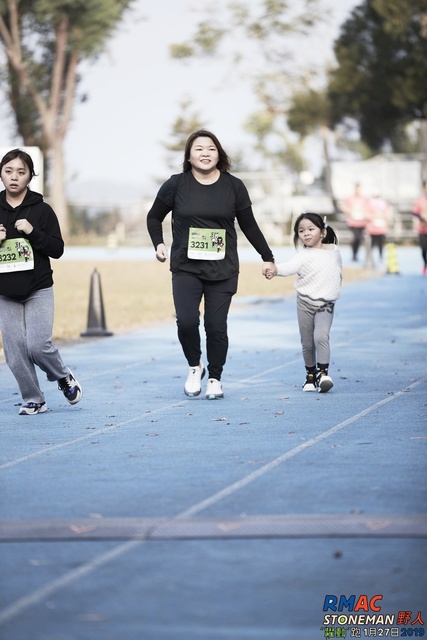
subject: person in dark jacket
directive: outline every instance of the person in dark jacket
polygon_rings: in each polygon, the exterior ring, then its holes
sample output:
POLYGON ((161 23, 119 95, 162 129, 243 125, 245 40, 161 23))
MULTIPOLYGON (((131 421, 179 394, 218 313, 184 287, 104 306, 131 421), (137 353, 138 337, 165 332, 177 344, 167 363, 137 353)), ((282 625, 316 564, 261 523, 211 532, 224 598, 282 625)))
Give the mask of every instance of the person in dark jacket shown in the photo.
POLYGON ((18 384, 24 402, 19 409, 19 415, 31 415, 47 412, 47 405, 37 377, 36 365, 45 373, 49 381, 55 381, 69 403, 76 404, 82 398, 82 388, 69 369, 63 362, 57 347, 52 340, 54 311, 53 280, 50 258, 60 258, 63 253, 64 245, 57 216, 49 205, 43 201, 43 196, 30 190, 28 185, 35 174, 31 155, 20 149, 14 149, 5 154, 0 163, 0 176, 5 188, 0 194, 0 323, 5 359, 18 384))
POLYGON ((179 339, 189 366, 188 374, 184 387, 185 395, 198 396, 201 392, 201 381, 205 373, 205 367, 201 359, 201 340, 199 330, 200 306, 203 297, 208 377, 206 392, 206 399, 223 398, 221 376, 228 351, 227 318, 232 298, 237 289, 239 269, 235 220, 264 263, 262 269, 263 274, 274 266, 273 255, 254 217, 248 192, 242 180, 229 173, 230 160, 216 136, 209 131, 200 130, 191 134, 187 140, 184 153, 183 172, 170 177, 161 187, 147 217, 147 227, 159 261, 165 262, 168 254, 163 238, 162 223, 168 213, 172 211, 173 238, 170 265, 179 339))

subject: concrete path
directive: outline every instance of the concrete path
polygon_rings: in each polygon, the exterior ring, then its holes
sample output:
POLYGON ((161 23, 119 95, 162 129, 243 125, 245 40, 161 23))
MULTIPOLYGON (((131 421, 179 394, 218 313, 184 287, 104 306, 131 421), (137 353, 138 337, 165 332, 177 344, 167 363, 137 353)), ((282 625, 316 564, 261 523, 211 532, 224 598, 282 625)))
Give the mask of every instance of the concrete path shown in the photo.
POLYGON ((35 417, 17 416, 20 397, 7 366, 0 364, 2 431, 0 461, 0 640, 221 640, 320 639, 326 637, 419 636, 427 623, 427 510, 426 506, 427 396, 427 279, 419 275, 420 259, 417 247, 400 253, 401 275, 383 275, 344 287, 332 329, 332 375, 336 386, 327 394, 301 393, 304 374, 293 299, 235 300, 229 322, 230 352, 223 380, 224 400, 189 399, 182 393, 186 369, 172 324, 63 347, 62 355, 85 388, 82 403, 69 407, 53 383, 44 383, 50 412, 35 417))

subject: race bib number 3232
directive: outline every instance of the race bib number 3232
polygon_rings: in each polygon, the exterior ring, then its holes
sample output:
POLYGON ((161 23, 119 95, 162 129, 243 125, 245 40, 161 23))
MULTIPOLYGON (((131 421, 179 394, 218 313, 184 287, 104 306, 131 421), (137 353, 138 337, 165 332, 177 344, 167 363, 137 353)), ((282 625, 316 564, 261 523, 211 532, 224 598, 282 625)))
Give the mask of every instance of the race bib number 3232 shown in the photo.
POLYGON ((26 270, 30 270, 34 268, 34 258, 32 248, 30 243, 27 239, 21 238, 12 238, 3 241, 0 246, 0 273, 26 270))

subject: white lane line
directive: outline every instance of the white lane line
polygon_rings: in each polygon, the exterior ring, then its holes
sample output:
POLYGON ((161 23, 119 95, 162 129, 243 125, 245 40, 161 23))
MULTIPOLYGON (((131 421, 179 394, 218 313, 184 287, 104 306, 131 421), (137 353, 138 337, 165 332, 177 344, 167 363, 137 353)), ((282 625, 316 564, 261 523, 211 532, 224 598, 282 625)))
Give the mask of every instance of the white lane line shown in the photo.
POLYGON ((16 395, 8 398, 5 398, 0 400, 0 404, 8 404, 14 401, 16 401, 20 402, 20 397, 19 399, 16 395))
MULTIPOLYGON (((427 375, 407 387, 392 394, 310 440, 298 446, 236 482, 178 514, 170 518, 169 522, 193 516, 213 505, 241 489, 286 461, 313 446, 388 403, 397 399, 420 384, 427 382, 427 375)), ((146 540, 132 540, 121 544, 107 552, 96 557, 80 567, 51 582, 14 602, 0 611, 0 624, 18 615, 25 609, 36 604, 79 579, 87 575, 111 561, 120 557, 137 546, 143 544, 146 540)))
POLYGON ((163 406, 157 409, 147 411, 140 415, 130 419, 97 430, 93 430, 88 434, 55 445, 51 445, 46 448, 7 462, 0 465, 0 470, 7 469, 27 461, 31 459, 39 457, 47 453, 64 448, 109 432, 125 425, 131 424, 139 420, 148 419, 152 416, 164 411, 180 406, 183 406, 187 401, 183 400, 172 404, 163 406))
POLYGON ((81 578, 119 557, 123 555, 144 541, 138 540, 131 540, 114 548, 107 552, 96 557, 89 562, 74 570, 67 573, 55 580, 19 599, 7 607, 0 611, 0 624, 1 624, 17 616, 25 609, 47 598, 81 578))
POLYGON ((238 481, 198 503, 176 516, 177 519, 190 517, 211 506, 234 493, 288 460, 332 435, 384 405, 398 398, 403 394, 420 384, 427 381, 427 376, 416 381, 406 388, 395 393, 369 407, 313 438, 308 440, 275 459, 238 481))
POLYGON ((290 365, 301 362, 301 358, 299 357, 292 360, 287 360, 286 362, 269 369, 260 372, 251 376, 242 379, 236 382, 231 382, 226 386, 231 388, 238 387, 250 381, 258 379, 276 372, 290 365))
MULTIPOLYGON (((7 469, 41 456, 52 451, 61 449, 106 433, 125 425, 131 424, 139 420, 179 406, 183 406, 190 401, 183 399, 181 401, 152 410, 136 417, 104 428, 99 429, 83 436, 58 444, 49 446, 43 449, 10 461, 0 464, 0 471, 7 469)), ((300 358, 295 358, 294 360, 284 363, 273 368, 268 369, 228 385, 231 388, 238 388, 246 383, 260 378, 275 372, 289 365, 300 362, 300 358)), ((135 365, 124 365, 123 369, 132 367, 135 365)))

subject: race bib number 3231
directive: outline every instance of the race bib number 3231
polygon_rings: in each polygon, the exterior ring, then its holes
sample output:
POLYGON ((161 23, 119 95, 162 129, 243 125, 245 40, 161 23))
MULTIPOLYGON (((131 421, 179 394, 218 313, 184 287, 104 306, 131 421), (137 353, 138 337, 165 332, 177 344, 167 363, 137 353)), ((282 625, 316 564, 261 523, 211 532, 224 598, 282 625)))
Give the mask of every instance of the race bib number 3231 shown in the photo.
POLYGON ((188 241, 188 249, 187 254, 190 259, 220 260, 224 259, 226 250, 226 233, 225 229, 198 228, 190 227, 188 241))

